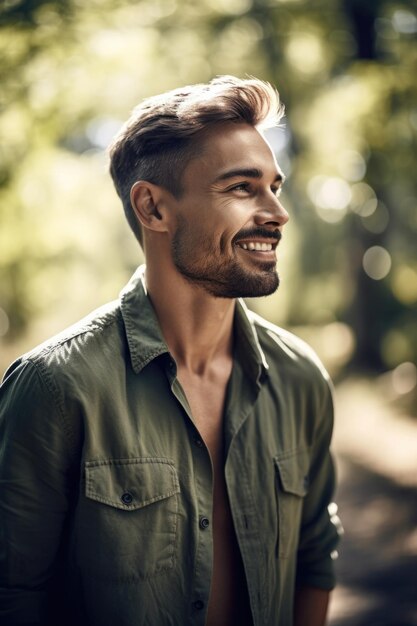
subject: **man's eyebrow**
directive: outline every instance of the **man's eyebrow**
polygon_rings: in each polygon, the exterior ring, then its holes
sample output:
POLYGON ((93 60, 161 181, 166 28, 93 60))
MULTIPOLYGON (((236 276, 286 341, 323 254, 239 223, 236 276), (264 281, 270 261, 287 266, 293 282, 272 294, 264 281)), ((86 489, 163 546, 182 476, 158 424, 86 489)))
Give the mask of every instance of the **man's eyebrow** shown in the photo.
MULTIPOLYGON (((252 178, 259 179, 263 177, 263 173, 260 169, 256 168, 239 168, 226 171, 217 177, 214 182, 224 181, 231 178, 240 177, 247 177, 252 178)), ((283 183, 285 180, 285 176, 278 172, 273 182, 278 182, 283 183)))

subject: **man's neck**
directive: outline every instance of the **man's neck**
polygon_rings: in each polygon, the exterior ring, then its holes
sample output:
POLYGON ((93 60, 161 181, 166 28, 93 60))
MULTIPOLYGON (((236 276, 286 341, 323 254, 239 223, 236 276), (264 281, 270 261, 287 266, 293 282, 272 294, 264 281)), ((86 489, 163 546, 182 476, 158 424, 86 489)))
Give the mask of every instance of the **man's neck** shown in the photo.
POLYGON ((178 365, 202 377, 211 364, 218 359, 231 358, 233 347, 233 323, 235 307, 235 299, 217 298, 208 294, 205 290, 190 283, 180 275, 170 276, 169 280, 165 279, 160 275, 156 276, 147 267, 146 278, 148 293, 156 313, 165 340, 178 365))

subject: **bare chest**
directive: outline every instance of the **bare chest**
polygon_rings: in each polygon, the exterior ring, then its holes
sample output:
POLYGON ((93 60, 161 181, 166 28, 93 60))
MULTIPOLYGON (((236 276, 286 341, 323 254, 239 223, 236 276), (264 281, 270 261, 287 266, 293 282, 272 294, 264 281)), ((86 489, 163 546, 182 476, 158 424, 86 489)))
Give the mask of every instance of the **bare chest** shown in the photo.
POLYGON ((222 426, 227 384, 227 380, 223 381, 200 381, 186 375, 182 375, 179 371, 179 379, 183 388, 189 404, 194 422, 205 442, 212 456, 216 457, 219 449, 222 443, 222 426))

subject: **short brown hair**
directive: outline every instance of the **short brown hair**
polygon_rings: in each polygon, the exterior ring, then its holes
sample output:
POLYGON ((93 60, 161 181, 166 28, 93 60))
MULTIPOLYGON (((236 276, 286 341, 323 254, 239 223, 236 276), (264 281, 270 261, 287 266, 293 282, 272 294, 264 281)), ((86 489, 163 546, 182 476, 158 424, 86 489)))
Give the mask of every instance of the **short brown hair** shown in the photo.
POLYGON ((212 125, 227 122, 242 122, 257 127, 270 127, 276 125, 284 114, 284 109, 277 92, 271 84, 255 78, 241 79, 231 76, 219 76, 208 83, 188 86, 146 99, 136 108, 109 147, 110 171, 116 190, 122 201, 127 219, 138 240, 142 243, 141 228, 131 205, 130 189, 137 180, 145 180, 165 188, 178 198, 182 192, 181 178, 185 167, 198 151, 197 135, 212 125))

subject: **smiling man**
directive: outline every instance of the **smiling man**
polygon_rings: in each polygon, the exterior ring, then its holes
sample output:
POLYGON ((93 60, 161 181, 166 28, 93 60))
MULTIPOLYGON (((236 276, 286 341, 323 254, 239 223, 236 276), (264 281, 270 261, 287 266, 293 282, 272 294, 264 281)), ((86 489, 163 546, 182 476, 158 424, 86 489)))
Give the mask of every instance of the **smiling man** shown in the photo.
POLYGON ((332 563, 338 536, 333 507, 328 511, 335 481, 329 449, 332 427, 332 396, 328 376, 315 355, 303 342, 250 312, 240 298, 272 294, 278 287, 277 250, 288 215, 279 198, 284 177, 261 129, 278 122, 283 113, 277 92, 267 83, 221 76, 208 84, 187 87, 143 101, 110 147, 111 173, 128 220, 145 253, 146 266, 140 267, 118 299, 19 359, 8 369, 0 393, 0 623, 5 625, 146 626, 322 626, 325 622, 329 591, 334 584, 332 563))

